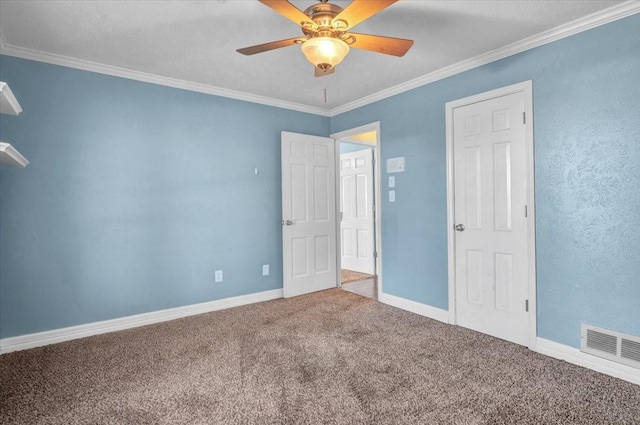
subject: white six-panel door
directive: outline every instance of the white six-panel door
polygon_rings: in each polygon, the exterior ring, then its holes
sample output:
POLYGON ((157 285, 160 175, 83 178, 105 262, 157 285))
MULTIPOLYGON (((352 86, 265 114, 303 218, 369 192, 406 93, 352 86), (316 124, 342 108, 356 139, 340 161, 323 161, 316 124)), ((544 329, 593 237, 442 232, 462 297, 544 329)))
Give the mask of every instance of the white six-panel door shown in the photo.
POLYGON ((373 167, 372 160, 373 152, 371 148, 340 155, 340 210, 342 214, 341 221, 341 268, 375 275, 374 241, 373 194, 373 167))
POLYGON ((335 152, 333 139, 286 132, 282 132, 281 138, 282 158, 282 203, 283 225, 283 288, 285 297, 295 296, 336 286, 336 247, 335 168, 335 152))
POLYGON ((525 94, 520 92, 456 108, 453 112, 454 202, 455 220, 455 302, 456 320, 459 325, 524 345, 529 343, 529 315, 527 311, 529 264, 527 230, 528 169, 525 119, 525 94))

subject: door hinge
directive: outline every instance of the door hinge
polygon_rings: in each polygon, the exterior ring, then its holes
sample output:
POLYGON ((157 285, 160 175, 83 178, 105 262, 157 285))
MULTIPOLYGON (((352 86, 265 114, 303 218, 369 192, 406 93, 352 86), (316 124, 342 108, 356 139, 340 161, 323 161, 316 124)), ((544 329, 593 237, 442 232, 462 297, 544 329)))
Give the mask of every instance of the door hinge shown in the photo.
POLYGON ((340 221, 343 221, 343 213, 344 212, 340 211, 340 221))
POLYGON ((523 112, 523 124, 526 124, 526 112, 523 112))
POLYGON ((529 299, 525 300, 525 311, 528 312, 529 312, 529 300, 527 300, 529 299))
POLYGON ((378 257, 378 255, 377 251, 374 251, 373 255, 374 259, 378 257))
POLYGON ((528 206, 526 205, 524 206, 525 212, 525 217, 528 217, 528 206))

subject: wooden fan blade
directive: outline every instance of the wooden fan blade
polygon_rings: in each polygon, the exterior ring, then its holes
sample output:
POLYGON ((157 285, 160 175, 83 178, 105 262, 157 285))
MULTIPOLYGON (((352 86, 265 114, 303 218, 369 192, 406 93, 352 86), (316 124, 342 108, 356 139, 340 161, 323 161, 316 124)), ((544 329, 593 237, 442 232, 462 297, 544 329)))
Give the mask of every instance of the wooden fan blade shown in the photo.
MULTIPOLYGON (((333 22, 340 21, 346 22, 346 29, 351 28, 381 11, 398 0, 354 0, 348 6, 333 19, 333 22)), ((341 29, 345 30, 341 25, 341 29)))
POLYGON ((320 67, 315 67, 315 72, 314 76, 317 77, 321 77, 329 75, 334 73, 335 71, 335 67, 333 67, 325 71, 319 68, 320 67))
POLYGON ((236 51, 245 55, 251 55, 268 51, 276 49, 290 46, 295 44, 299 44, 298 40, 307 40, 303 37, 297 37, 293 38, 277 41, 267 43, 248 47, 239 49, 236 51))
POLYGON ((310 25, 314 25, 310 18, 297 8, 288 1, 286 0, 258 0, 262 3, 271 8, 283 16, 292 21, 298 25, 303 26, 304 23, 308 23, 310 25))
POLYGON ((413 44, 413 40, 403 39, 388 37, 354 33, 348 33, 347 36, 351 36, 356 40, 349 44, 352 47, 371 51, 391 55, 400 57, 404 56, 413 44))

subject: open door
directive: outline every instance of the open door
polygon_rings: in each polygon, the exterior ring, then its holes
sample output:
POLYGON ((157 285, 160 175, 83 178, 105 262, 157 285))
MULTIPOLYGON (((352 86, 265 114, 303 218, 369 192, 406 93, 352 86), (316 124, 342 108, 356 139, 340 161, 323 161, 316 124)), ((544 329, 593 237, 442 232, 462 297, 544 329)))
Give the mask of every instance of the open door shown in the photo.
POLYGON ((290 297, 330 288, 337 286, 336 251, 335 155, 334 139, 287 132, 282 132, 281 138, 282 166, 283 283, 284 297, 290 297))
POLYGON ((341 231, 341 268, 371 275, 375 274, 374 217, 373 162, 373 150, 364 146, 362 150, 340 154, 340 201, 341 221, 340 225, 341 231))

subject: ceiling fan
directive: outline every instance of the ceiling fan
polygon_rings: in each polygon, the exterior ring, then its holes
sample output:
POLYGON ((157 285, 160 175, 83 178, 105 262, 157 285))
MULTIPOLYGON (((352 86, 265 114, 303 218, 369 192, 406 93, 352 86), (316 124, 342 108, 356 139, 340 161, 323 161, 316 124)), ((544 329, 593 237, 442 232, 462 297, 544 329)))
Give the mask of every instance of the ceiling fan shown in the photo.
POLYGON ((413 44, 412 40, 348 32, 353 27, 381 11, 398 0, 354 0, 344 9, 339 6, 324 0, 308 8, 303 12, 287 0, 258 0, 300 26, 304 36, 286 39, 239 49, 236 51, 245 55, 251 55, 293 45, 299 44, 305 57, 314 65, 316 78, 334 73, 336 65, 340 63, 348 53, 351 47, 400 57, 404 55, 413 44))

